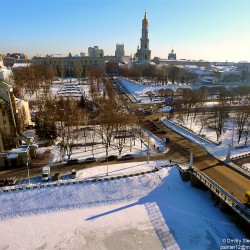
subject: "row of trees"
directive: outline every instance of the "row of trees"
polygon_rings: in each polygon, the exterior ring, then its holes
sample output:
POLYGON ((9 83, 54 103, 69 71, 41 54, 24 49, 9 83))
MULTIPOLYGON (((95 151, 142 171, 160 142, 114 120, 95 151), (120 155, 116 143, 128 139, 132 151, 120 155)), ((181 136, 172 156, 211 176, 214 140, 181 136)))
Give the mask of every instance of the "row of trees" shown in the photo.
POLYGON ((179 83, 190 82, 196 80, 197 80, 197 75, 189 72, 183 68, 178 67, 173 65, 165 66, 158 68, 153 65, 146 65, 148 66, 140 67, 136 67, 130 68, 124 67, 120 68, 121 76, 126 77, 128 77, 137 80, 135 81, 140 81, 141 77, 143 77, 147 79, 147 81, 156 81, 163 85, 168 83, 169 81, 172 83, 179 83))
POLYGON ((45 96, 48 96, 53 79, 54 80, 55 76, 55 72, 52 67, 53 66, 47 65, 31 65, 27 67, 21 67, 13 68, 13 76, 15 84, 15 88, 14 90, 17 97, 23 98, 24 94, 28 93, 31 97, 35 93, 37 98, 38 93, 41 89, 45 96))
POLYGON ((48 99, 42 102, 40 106, 35 119, 37 135, 42 139, 46 139, 53 140, 60 137, 60 149, 61 155, 67 154, 68 158, 71 156, 73 147, 84 140, 85 150, 88 143, 92 146, 92 150, 94 153, 94 146, 96 143, 97 134, 101 139, 101 143, 105 145, 107 154, 108 153, 108 149, 111 145, 111 139, 115 141, 112 145, 115 146, 120 155, 124 146, 127 142, 127 138, 136 137, 138 129, 138 124, 136 118, 123 112, 117 112, 117 108, 116 105, 108 100, 104 99, 100 108, 100 115, 96 120, 91 120, 87 112, 81 108, 78 101, 70 98, 66 99, 61 98, 58 100, 50 100, 48 99))

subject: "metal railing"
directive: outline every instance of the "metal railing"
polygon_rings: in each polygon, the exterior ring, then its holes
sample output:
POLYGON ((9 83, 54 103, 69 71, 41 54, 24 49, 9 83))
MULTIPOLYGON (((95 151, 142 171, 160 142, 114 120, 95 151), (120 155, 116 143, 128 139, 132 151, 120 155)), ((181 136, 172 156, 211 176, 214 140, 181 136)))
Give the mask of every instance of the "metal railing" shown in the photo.
MULTIPOLYGON (((233 195, 229 193, 219 185, 206 175, 200 171, 200 170, 193 166, 188 171, 193 175, 196 177, 206 186, 222 200, 228 205, 243 218, 249 223, 250 223, 250 209, 248 208, 234 197, 233 195)), ((180 168, 179 165, 178 168, 180 168)))

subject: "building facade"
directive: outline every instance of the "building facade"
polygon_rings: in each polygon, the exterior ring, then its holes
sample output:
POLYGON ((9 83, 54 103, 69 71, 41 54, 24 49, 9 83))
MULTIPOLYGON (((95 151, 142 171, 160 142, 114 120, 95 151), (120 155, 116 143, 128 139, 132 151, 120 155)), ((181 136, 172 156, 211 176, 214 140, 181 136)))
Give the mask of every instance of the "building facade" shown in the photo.
POLYGON ((96 67, 105 70, 105 61, 108 60, 104 57, 95 57, 85 56, 81 57, 77 56, 71 56, 71 54, 68 55, 70 56, 61 57, 63 56, 59 56, 53 57, 55 56, 38 57, 34 57, 33 59, 33 63, 37 65, 47 64, 52 66, 56 72, 60 73, 60 75, 67 76, 72 76, 74 71, 74 68, 79 65, 84 69, 86 69, 89 67, 96 67))
POLYGON ((176 52, 175 54, 173 48, 170 53, 168 55, 168 60, 176 60, 176 52))
POLYGON ((125 56, 124 45, 125 44, 116 44, 115 56, 118 63, 122 63, 123 61, 123 57, 125 56))
POLYGON ((15 138, 23 132, 25 127, 31 124, 31 119, 30 115, 28 102, 20 99, 16 99, 14 95, 12 86, 0 80, 0 151, 7 150, 5 149, 10 149, 16 146, 15 138))
POLYGON ((97 46, 92 47, 94 48, 90 47, 88 49, 88 56, 91 57, 102 57, 104 56, 104 52, 103 49, 99 49, 99 47, 97 46))

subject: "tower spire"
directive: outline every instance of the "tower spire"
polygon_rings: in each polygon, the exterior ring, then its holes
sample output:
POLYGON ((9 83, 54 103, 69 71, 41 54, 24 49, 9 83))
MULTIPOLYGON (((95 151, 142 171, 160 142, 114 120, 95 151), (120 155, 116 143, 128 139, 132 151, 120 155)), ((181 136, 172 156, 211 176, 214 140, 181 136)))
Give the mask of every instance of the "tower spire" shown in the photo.
POLYGON ((142 21, 142 30, 140 42, 140 49, 138 46, 137 51, 137 53, 136 54, 139 62, 150 62, 151 60, 151 51, 149 50, 149 46, 148 29, 148 24, 147 13, 145 9, 144 17, 142 21))

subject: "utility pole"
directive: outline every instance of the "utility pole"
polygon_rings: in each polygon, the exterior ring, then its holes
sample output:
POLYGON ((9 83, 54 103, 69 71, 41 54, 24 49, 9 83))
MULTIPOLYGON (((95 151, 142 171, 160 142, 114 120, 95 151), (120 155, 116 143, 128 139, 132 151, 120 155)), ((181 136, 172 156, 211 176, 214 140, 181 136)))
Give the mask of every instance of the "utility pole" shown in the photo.
POLYGON ((30 186, 30 178, 29 169, 28 158, 27 160, 27 164, 26 162, 28 174, 28 186, 30 186))
POLYGON ((108 141, 106 144, 106 155, 107 167, 107 171, 106 175, 108 176, 109 172, 108 157, 108 141))
POLYGON ((231 146, 229 143, 228 147, 228 151, 226 159, 226 161, 230 162, 228 161, 230 161, 231 153, 231 146))

